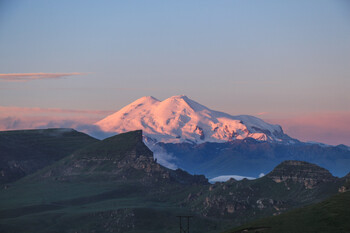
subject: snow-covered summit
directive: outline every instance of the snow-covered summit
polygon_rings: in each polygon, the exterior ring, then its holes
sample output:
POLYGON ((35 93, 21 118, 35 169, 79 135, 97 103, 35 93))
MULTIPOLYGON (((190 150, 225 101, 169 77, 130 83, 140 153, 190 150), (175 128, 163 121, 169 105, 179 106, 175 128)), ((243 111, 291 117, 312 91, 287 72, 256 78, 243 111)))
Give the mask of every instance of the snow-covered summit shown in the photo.
POLYGON ((199 143, 208 142, 224 142, 237 139, 252 138, 263 141, 279 142, 286 143, 292 143, 296 141, 285 134, 280 126, 269 124, 258 118, 246 115, 233 116, 225 113, 212 110, 192 100, 183 94, 178 96, 173 96, 165 100, 161 101, 151 96, 143 97, 126 106, 117 112, 108 116, 94 124, 100 127, 103 131, 121 133, 134 130, 142 129, 144 134, 148 139, 152 139, 156 142, 170 142, 174 143, 187 142, 199 143))

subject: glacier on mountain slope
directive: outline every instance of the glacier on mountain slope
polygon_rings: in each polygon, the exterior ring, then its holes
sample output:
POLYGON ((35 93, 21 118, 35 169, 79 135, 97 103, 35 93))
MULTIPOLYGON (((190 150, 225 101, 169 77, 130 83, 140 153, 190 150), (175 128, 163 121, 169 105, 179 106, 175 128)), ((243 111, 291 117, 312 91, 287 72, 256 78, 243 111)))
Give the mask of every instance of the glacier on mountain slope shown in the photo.
POLYGON ((105 132, 112 132, 121 133, 134 130, 142 129, 146 140, 154 142, 176 143, 187 142, 193 143, 214 142, 225 142, 239 139, 252 138, 261 141, 288 143, 293 143, 297 141, 284 134, 282 128, 278 125, 269 124, 258 118, 246 115, 233 116, 225 113, 212 110, 194 101, 183 95, 174 96, 162 101, 150 96, 143 97, 124 107, 117 112, 95 123, 98 126, 105 132))
POLYGON ((238 181, 241 180, 245 179, 252 180, 263 177, 264 176, 266 175, 264 173, 260 173, 258 177, 257 178, 255 177, 246 176, 234 175, 223 175, 219 176, 209 179, 210 184, 211 183, 220 182, 225 182, 231 179, 232 178, 238 181))
POLYGON ((211 183, 220 182, 225 182, 231 179, 232 178, 238 181, 241 180, 245 179, 252 180, 257 179, 254 177, 243 176, 237 175, 221 175, 223 176, 219 176, 209 179, 210 184, 211 183))

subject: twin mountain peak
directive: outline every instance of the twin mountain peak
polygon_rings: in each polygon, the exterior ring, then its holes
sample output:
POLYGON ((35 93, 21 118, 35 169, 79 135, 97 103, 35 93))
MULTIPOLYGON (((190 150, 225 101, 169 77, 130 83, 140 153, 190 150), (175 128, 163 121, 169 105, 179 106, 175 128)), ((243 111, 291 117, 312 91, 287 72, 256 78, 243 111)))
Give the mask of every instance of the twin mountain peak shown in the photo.
POLYGON ((240 139, 251 138, 262 141, 277 142, 289 144, 297 142, 299 140, 293 139, 284 133, 281 126, 270 124, 254 116, 244 115, 233 116, 219 111, 212 110, 205 106, 200 104, 184 95, 180 95, 171 97, 162 101, 150 96, 143 97, 122 108, 118 111, 95 123, 99 127, 106 132, 122 133, 139 129, 143 130, 144 136, 149 140, 155 142, 176 143, 187 142, 192 143, 215 142, 225 142, 240 139))

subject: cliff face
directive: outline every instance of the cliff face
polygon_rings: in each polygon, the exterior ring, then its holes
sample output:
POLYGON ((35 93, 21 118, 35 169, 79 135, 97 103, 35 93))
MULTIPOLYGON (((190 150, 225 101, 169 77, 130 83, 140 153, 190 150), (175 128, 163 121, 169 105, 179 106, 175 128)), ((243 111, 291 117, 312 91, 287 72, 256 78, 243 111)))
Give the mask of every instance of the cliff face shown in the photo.
POLYGON ((317 184, 324 183, 333 182, 337 180, 329 171, 314 164, 309 163, 301 161, 294 161, 290 160, 284 162, 279 165, 271 172, 267 176, 277 183, 286 182, 291 182, 303 184, 306 188, 310 189, 314 188, 317 184))
POLYGON ((90 180, 88 179, 101 180, 138 181, 145 184, 153 184, 161 182, 177 182, 185 184, 198 183, 207 183, 207 179, 203 176, 193 176, 184 171, 180 170, 173 171, 162 166, 155 161, 153 157, 153 152, 142 142, 142 131, 138 130, 118 135, 111 137, 80 150, 51 167, 42 172, 40 177, 51 178, 57 180, 90 180))

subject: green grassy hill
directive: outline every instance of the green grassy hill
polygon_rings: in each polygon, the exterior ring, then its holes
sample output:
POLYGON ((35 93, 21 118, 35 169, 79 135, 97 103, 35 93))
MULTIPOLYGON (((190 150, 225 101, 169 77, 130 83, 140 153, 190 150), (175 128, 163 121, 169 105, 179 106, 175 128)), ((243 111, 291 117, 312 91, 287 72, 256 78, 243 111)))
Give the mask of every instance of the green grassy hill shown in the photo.
POLYGON ((262 219, 235 229, 225 232, 228 233, 244 233, 242 232, 253 233, 261 232, 266 233, 298 233, 302 232, 313 233, 343 233, 350 232, 350 192, 344 192, 336 195, 320 203, 293 210, 280 215, 262 219))
POLYGON ((15 181, 22 177, 34 172, 64 157, 69 155, 76 150, 94 143, 98 141, 98 140, 80 132, 70 129, 41 129, 39 130, 26 130, 4 131, 0 131, 0 184, 3 184, 15 181))

